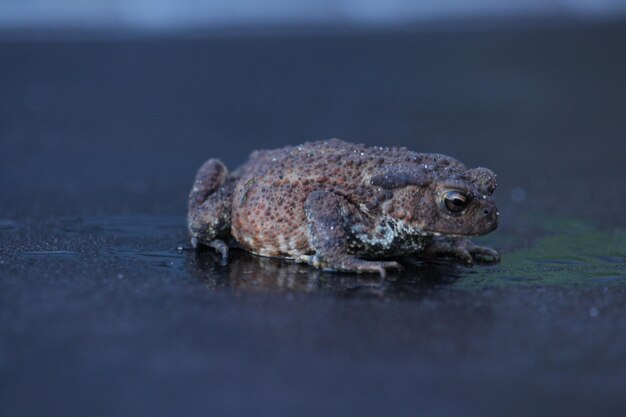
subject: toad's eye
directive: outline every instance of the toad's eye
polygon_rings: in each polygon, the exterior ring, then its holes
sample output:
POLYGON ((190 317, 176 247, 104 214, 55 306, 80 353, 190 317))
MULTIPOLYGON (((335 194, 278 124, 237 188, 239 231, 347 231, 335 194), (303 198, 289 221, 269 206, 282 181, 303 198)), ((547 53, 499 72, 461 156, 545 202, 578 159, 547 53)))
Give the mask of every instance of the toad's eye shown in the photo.
POLYGON ((443 195, 445 205, 448 210, 454 213, 460 213, 466 208, 470 201, 470 197, 458 191, 448 191, 443 195))

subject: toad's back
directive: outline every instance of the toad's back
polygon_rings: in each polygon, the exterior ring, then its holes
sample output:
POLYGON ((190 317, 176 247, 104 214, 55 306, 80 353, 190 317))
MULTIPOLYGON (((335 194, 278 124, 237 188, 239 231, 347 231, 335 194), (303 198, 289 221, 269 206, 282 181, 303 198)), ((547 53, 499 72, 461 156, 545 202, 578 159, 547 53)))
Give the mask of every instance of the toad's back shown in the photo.
MULTIPOLYGON (((314 252, 307 230, 307 220, 304 206, 307 196, 317 190, 323 189, 344 197, 357 205, 370 206, 381 197, 376 193, 385 192, 369 183, 369 178, 383 167, 432 162, 438 155, 414 153, 404 148, 369 147, 359 144, 352 144, 336 139, 312 142, 296 147, 288 147, 275 150, 254 152, 248 161, 238 170, 239 180, 233 197, 231 234, 249 251, 266 256, 296 257, 314 252)), ((449 157, 454 163, 459 162, 449 157)))
POLYGON ((403 147, 369 147, 363 144, 353 144, 337 139, 324 140, 326 141, 309 142, 299 146, 290 146, 278 149, 256 151, 251 154, 249 160, 237 170, 243 183, 253 177, 260 181, 266 181, 271 183, 287 181, 293 181, 297 183, 308 180, 323 183, 330 181, 339 184, 345 184, 346 191, 357 185, 361 184, 382 166, 395 166, 423 164, 432 164, 437 161, 444 162, 446 167, 464 167, 460 162, 455 159, 443 155, 412 152, 403 147))

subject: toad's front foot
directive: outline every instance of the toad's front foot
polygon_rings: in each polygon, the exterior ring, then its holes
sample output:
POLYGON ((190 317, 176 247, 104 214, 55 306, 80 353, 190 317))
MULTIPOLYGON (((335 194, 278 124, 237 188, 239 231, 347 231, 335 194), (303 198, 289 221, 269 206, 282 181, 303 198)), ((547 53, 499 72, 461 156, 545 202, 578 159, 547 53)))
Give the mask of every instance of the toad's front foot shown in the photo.
MULTIPOLYGON (((221 255, 220 262, 219 262, 221 266, 226 266, 228 263, 229 246, 223 241, 219 239, 214 239, 210 241, 202 244, 211 248, 212 248, 221 255)), ((193 237, 191 240, 191 244, 194 249, 197 249, 201 244, 197 238, 193 237)))
POLYGON ((436 238, 422 255, 425 257, 446 257, 456 259, 471 267, 474 263, 495 264, 500 263, 500 254, 495 250, 485 246, 476 245, 467 238, 436 238))

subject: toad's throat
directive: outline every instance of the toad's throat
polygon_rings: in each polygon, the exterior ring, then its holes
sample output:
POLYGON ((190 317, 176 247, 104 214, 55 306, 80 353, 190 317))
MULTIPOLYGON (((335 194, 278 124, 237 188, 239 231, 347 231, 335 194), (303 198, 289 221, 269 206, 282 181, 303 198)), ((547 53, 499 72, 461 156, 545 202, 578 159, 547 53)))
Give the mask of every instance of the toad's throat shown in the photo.
POLYGON ((424 250, 432 238, 433 234, 412 226, 400 220, 390 217, 385 217, 372 228, 361 224, 354 224, 350 226, 350 230, 352 238, 350 243, 351 249, 355 252, 359 252, 363 251, 370 254, 385 255, 394 255, 418 253, 424 250))

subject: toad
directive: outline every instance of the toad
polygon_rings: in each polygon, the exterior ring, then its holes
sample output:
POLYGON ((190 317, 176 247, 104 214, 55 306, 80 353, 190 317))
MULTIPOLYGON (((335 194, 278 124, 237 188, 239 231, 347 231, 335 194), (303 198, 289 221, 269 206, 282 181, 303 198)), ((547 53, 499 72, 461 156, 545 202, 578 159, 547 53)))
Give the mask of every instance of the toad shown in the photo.
POLYGON ((246 163, 231 172, 218 159, 208 159, 199 170, 189 197, 188 224, 193 247, 204 245, 219 251, 225 264, 230 246, 237 245, 256 255, 290 259, 327 270, 351 272, 372 272, 385 276, 388 269, 400 268, 400 264, 393 259, 403 256, 415 256, 421 258, 446 257, 471 265, 476 262, 499 263, 499 254, 493 249, 473 244, 467 236, 483 235, 496 229, 499 215, 492 196, 496 186, 496 175, 487 168, 467 168, 458 160, 444 155, 413 152, 403 147, 373 147, 332 139, 278 149, 254 151, 246 163))

